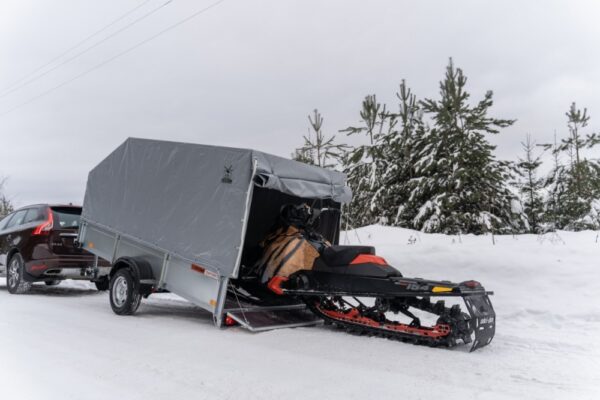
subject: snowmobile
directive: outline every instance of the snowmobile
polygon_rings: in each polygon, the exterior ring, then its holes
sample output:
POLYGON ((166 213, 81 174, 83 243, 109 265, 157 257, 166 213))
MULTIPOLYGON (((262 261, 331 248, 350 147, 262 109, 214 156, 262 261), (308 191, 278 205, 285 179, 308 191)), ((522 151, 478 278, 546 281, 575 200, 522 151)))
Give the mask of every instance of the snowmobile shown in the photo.
POLYGON ((332 245, 312 228, 322 212, 339 210, 319 210, 303 205, 288 205, 282 208, 280 227, 263 242, 264 253, 253 269, 262 274, 261 280, 275 295, 299 297, 306 303, 310 310, 325 321, 353 333, 380 336, 421 345, 452 347, 462 342, 471 345, 470 352, 485 346, 491 342, 495 332, 495 313, 489 297, 493 292, 488 291, 478 282, 473 280, 457 283, 405 277, 380 256, 376 255, 375 248, 370 246, 350 246, 332 245), (466 313, 457 303, 447 307, 444 300, 432 301, 441 298, 462 298, 466 307, 466 313), (433 320, 431 324, 422 323, 423 318, 433 320))

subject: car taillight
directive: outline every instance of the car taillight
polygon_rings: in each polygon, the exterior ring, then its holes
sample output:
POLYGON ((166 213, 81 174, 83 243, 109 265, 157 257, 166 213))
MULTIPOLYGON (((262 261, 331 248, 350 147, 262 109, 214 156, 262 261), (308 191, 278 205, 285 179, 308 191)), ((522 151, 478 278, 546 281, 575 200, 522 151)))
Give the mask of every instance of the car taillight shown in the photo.
POLYGON ((54 220, 53 215, 52 209, 48 209, 48 216, 46 220, 41 224, 36 227, 33 232, 32 235, 41 235, 46 234, 53 229, 54 220))

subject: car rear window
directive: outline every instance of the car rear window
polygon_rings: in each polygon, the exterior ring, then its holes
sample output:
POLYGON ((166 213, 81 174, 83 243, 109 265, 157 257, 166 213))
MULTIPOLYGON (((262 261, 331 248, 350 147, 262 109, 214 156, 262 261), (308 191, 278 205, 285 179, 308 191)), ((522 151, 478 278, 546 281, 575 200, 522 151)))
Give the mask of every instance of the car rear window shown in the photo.
POLYGON ((81 208, 75 207, 52 207, 53 216, 54 222, 54 229, 78 228, 80 219, 81 212, 81 208))
POLYGON ((37 208, 33 208, 29 209, 26 215, 24 220, 24 224, 26 224, 34 222, 43 221, 46 217, 45 208, 41 207, 35 207, 37 208))
POLYGON ((5 227, 6 229, 21 225, 22 224, 24 219, 27 212, 27 210, 18 210, 13 216, 5 227))

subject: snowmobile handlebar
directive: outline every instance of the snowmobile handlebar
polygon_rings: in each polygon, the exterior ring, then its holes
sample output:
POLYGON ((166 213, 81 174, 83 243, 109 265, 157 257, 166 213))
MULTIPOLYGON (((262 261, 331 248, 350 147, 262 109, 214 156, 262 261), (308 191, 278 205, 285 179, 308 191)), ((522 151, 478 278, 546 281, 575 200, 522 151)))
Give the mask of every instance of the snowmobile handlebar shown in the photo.
POLYGON ((287 204, 283 206, 280 211, 280 216, 283 222, 287 224, 306 228, 314 225, 319 219, 322 213, 329 212, 340 212, 340 210, 330 207, 318 208, 312 207, 305 203, 300 204, 287 204))

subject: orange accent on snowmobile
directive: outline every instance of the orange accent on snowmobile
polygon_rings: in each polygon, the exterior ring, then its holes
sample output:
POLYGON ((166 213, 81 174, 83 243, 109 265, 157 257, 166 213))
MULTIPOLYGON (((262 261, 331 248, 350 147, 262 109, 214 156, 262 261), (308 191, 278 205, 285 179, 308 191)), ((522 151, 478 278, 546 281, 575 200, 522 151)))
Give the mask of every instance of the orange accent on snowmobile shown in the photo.
POLYGON ((283 295, 284 293, 282 287, 281 289, 281 284, 289 279, 287 277, 279 276, 274 276, 268 283, 267 287, 273 292, 279 295, 283 295))
POLYGON ((450 326, 446 324, 438 324, 432 327, 416 327, 397 322, 381 324, 369 318, 361 316, 358 310, 355 307, 347 312, 342 312, 324 309, 319 306, 317 306, 322 313, 330 318, 375 328, 401 332, 409 334, 429 337, 434 338, 439 338, 449 335, 451 330, 450 326))
POLYGON ((374 255, 368 254, 359 254, 351 263, 351 265, 370 263, 384 266, 388 266, 389 265, 386 260, 382 257, 374 255))

